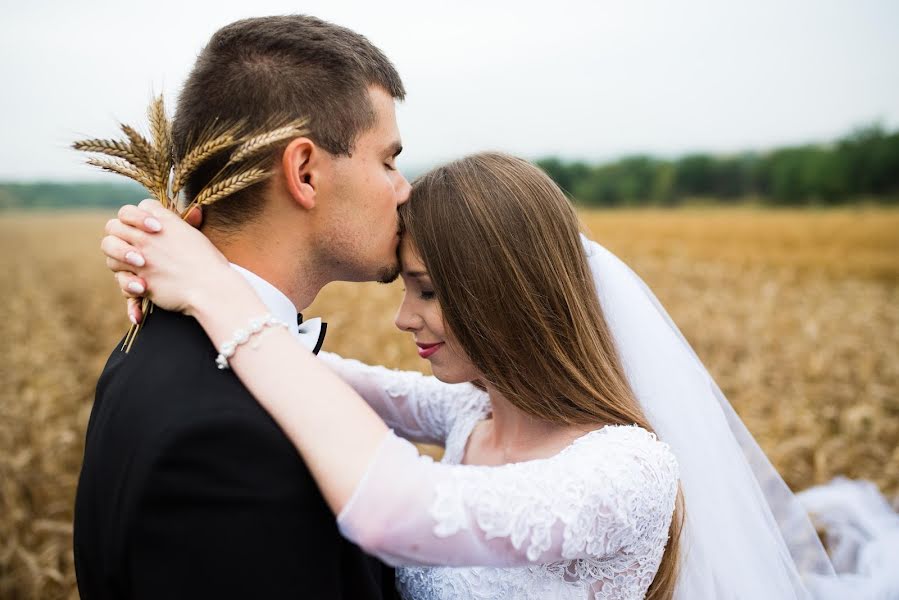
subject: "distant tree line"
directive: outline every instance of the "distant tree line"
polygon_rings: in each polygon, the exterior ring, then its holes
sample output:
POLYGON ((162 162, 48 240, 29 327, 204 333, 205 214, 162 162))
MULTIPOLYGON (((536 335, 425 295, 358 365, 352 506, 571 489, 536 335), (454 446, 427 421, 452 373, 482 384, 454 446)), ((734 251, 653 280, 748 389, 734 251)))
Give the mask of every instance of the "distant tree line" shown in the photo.
POLYGON ((555 158, 542 159, 536 162, 579 204, 599 206, 656 205, 675 205, 690 199, 705 199, 725 203, 754 198, 774 205, 837 204, 862 197, 884 201, 896 201, 899 197, 899 131, 888 134, 881 125, 871 125, 857 130, 832 144, 781 148, 767 153, 746 153, 733 156, 718 156, 707 154, 693 154, 674 160, 663 160, 641 155, 623 158, 611 163, 592 165, 582 162, 565 162, 555 158))
MULTIPOLYGON (((671 206, 697 199, 710 202, 731 203, 752 199, 774 205, 837 204, 862 198, 885 202, 899 202, 899 131, 889 133, 881 125, 871 125, 857 130, 831 144, 781 148, 765 153, 746 153, 728 156, 693 154, 669 161, 644 155, 626 157, 610 163, 595 165, 584 162, 544 158, 537 162, 577 203, 588 206, 625 206, 648 205, 671 206)), ((0 183, 0 210, 41 209, 113 208, 147 197, 147 192, 137 184, 112 181, 95 183, 0 183)))
POLYGON ((41 182, 39 183, 0 183, 0 210, 45 209, 117 208, 123 204, 136 202, 148 197, 147 191, 137 184, 116 182, 78 183, 59 183, 41 182))

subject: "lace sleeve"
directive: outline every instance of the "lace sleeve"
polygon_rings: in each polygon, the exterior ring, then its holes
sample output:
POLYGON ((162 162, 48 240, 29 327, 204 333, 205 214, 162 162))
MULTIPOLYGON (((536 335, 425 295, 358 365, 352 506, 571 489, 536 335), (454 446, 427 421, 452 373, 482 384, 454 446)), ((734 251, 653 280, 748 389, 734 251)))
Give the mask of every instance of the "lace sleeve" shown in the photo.
POLYGON ((647 557, 653 572, 657 569, 665 544, 674 507, 678 476, 677 464, 667 445, 657 440, 654 434, 636 426, 614 426, 591 432, 552 458, 492 467, 440 464, 418 455, 413 445, 389 433, 350 501, 337 519, 343 535, 392 565, 500 566, 509 567, 586 558, 602 558, 619 552, 647 557))
POLYGON ((465 413, 473 406, 484 402, 485 393, 470 384, 446 384, 431 376, 425 376, 418 372, 393 370, 380 366, 371 366, 356 360, 343 358, 333 353, 320 352, 318 356, 345 381, 353 387, 391 428, 403 437, 419 442, 444 445, 457 415, 465 413))

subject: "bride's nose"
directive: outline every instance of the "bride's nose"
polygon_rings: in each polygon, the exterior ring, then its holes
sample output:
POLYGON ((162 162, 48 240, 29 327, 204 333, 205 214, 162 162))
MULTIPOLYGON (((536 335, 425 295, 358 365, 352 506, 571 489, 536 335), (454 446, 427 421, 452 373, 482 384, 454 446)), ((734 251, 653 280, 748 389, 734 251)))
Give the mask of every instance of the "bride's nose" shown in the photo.
POLYGON ((423 326, 423 321, 417 313, 409 307, 405 299, 397 311, 394 322, 397 328, 402 331, 411 332, 418 332, 423 326))

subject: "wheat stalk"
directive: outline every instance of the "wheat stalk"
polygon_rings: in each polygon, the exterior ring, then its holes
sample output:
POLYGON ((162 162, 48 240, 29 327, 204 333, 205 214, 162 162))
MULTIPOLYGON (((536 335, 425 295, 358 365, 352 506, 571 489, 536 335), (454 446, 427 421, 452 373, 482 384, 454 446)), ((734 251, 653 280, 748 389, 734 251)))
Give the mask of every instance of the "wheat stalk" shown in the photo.
POLYGON ((203 206, 208 206, 249 186, 259 182, 271 175, 271 171, 259 168, 251 168, 214 184, 207 186, 197 196, 192 204, 203 206))
POLYGON ((87 160, 88 164, 95 166, 107 171, 122 175, 136 181, 149 189, 152 185, 152 181, 149 179, 149 175, 125 161, 112 159, 96 159, 92 158, 87 160))
POLYGON ((145 170, 149 173, 157 170, 156 152, 151 143, 145 137, 132 127, 126 124, 120 124, 120 127, 131 143, 131 150, 142 163, 145 170))
POLYGON ((305 129, 308 119, 298 119, 289 124, 255 136, 251 137, 242 143, 233 154, 229 160, 230 165, 237 164, 258 153, 265 149, 271 148, 274 144, 306 134, 309 131, 305 129))
MULTIPOLYGON (((101 154, 123 159, 134 165, 142 164, 140 160, 137 156, 131 149, 130 145, 117 140, 97 139, 78 141, 73 144, 73 148, 80 151, 101 154)), ((140 166, 145 168, 145 164, 140 166)))
MULTIPOLYGON (((281 120, 285 125, 259 128, 240 137, 237 133, 245 127, 243 122, 210 127, 188 147, 181 161, 174 162, 171 123, 166 115, 163 98, 160 94, 150 103, 147 113, 151 136, 150 141, 134 128, 126 124, 119 125, 127 140, 88 139, 74 142, 73 149, 113 157, 109 159, 89 158, 88 164, 129 178, 143 185, 164 207, 175 210, 177 196, 193 172, 207 161, 225 151, 235 148, 224 165, 197 195, 181 215, 185 220, 195 206, 209 206, 271 176, 272 171, 266 167, 266 160, 256 157, 285 140, 306 134, 307 119, 281 120)), ((153 303, 145 297, 142 304, 144 320, 140 325, 133 325, 124 339, 123 349, 128 352, 148 315, 153 312, 153 303)))
POLYGON ((148 117, 150 122, 152 134, 159 162, 164 163, 169 162, 171 155, 171 146, 172 142, 171 125, 170 121, 166 117, 163 97, 160 95, 153 101, 148 109, 148 117))
POLYGON ((235 141, 239 145, 222 168, 197 195, 181 214, 184 220, 196 206, 207 206, 214 203, 270 176, 271 172, 262 167, 266 159, 258 159, 247 164, 241 164, 286 140, 306 134, 308 131, 305 127, 309 119, 295 119, 284 125, 266 130, 260 133, 250 133, 235 141))
POLYGON ((236 137, 236 129, 232 129, 205 141, 201 141, 189 151, 175 167, 172 186, 172 196, 176 197, 185 184, 188 177, 196 168, 213 156, 232 146, 236 145, 239 141, 236 137))
POLYGON ((150 123, 153 140, 152 148, 156 167, 154 180, 160 192, 157 196, 163 198, 163 205, 169 207, 168 187, 173 164, 172 151, 172 141, 171 122, 166 118, 163 96, 160 95, 152 101, 148 109, 148 118, 150 123))

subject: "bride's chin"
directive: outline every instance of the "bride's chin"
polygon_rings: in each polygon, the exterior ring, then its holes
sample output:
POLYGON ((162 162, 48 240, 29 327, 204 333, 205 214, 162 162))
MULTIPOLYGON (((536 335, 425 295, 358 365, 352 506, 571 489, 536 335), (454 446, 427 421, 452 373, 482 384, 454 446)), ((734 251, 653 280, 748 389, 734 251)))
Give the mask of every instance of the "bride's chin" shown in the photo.
POLYGON ((451 384, 456 384, 474 382, 473 378, 461 373, 456 370, 431 362, 431 370, 434 377, 444 383, 451 384))

